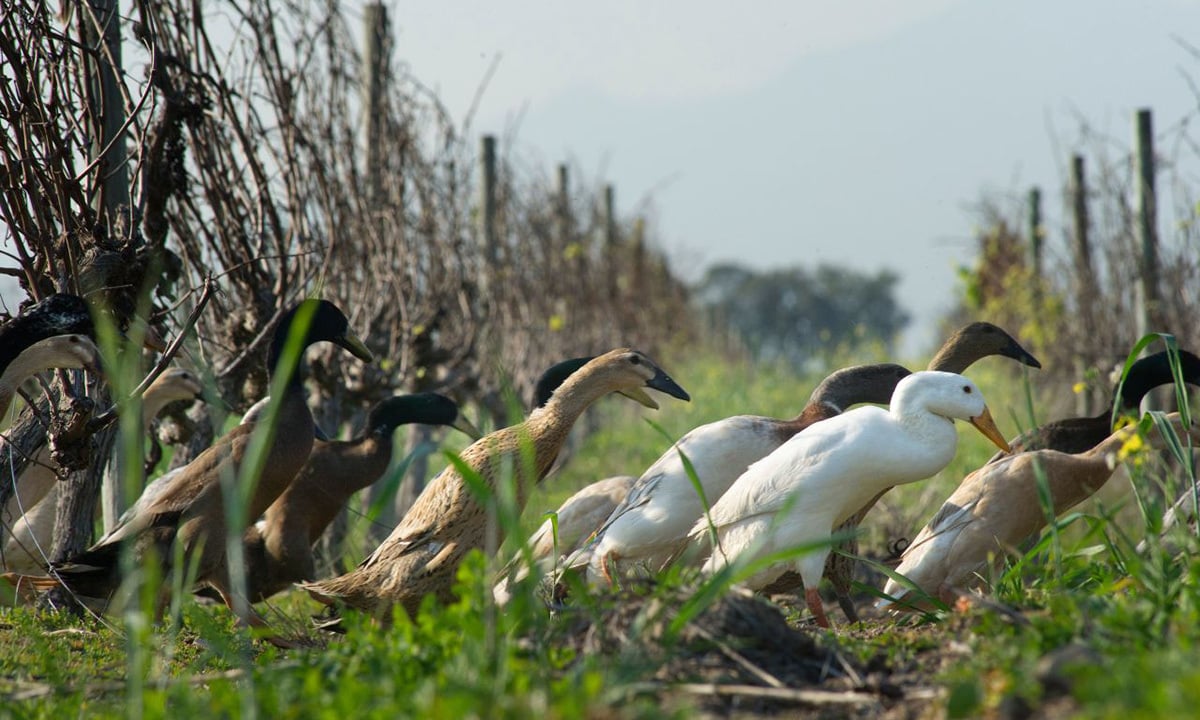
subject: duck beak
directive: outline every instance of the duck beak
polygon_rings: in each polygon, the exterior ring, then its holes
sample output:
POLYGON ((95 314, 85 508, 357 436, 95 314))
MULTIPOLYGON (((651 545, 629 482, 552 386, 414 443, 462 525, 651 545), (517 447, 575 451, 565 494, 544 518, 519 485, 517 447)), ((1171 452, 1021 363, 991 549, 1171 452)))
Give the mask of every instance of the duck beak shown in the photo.
POLYGON ((361 340, 351 332, 348 329, 343 336, 334 342, 344 348, 356 357, 364 362, 369 363, 373 362, 373 354, 361 340))
POLYGON ((659 407, 656 401, 640 388, 634 388, 617 391, 622 395, 642 405, 651 409, 658 409, 659 407))
POLYGON ((1026 365, 1037 369, 1041 369, 1041 363, 1030 353, 1017 343, 1013 341, 1003 354, 1026 365))
POLYGON ((658 369, 655 376, 646 382, 646 386, 660 391, 673 397, 686 401, 690 401, 690 397, 688 393, 674 381, 662 370, 658 369))
POLYGON ((974 426, 986 437, 1005 453, 1012 453, 1011 448, 996 426, 988 408, 985 406, 983 411, 980 415, 970 418, 970 423, 974 426))
POLYGON ((480 430, 464 416, 459 414, 455 420, 450 426, 469 436, 473 440, 479 440, 482 436, 480 430))
POLYGON ((102 374, 103 372, 102 362, 99 354, 94 352, 84 364, 83 369, 91 373, 98 374, 102 374))

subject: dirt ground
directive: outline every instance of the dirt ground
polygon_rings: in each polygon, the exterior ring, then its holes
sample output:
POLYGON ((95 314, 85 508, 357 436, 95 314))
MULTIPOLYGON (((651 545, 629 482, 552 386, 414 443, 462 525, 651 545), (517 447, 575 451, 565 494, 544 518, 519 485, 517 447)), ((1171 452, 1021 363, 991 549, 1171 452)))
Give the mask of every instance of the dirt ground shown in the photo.
MULTIPOLYGON (((970 633, 969 624, 952 619, 940 624, 901 626, 883 616, 866 617, 858 624, 842 623, 832 635, 815 627, 808 619, 789 623, 785 617, 789 598, 777 596, 770 601, 747 593, 731 592, 688 623, 671 643, 668 626, 686 597, 673 601, 624 593, 597 624, 581 616, 567 623, 563 642, 581 654, 601 654, 641 663, 645 671, 632 686, 637 692, 655 694, 668 707, 684 702, 700 709, 705 718, 878 718, 902 720, 946 717, 948 703, 947 690, 938 683, 940 673, 972 652, 962 638, 970 633), (857 658, 846 646, 877 648, 857 658), (882 649, 899 644, 909 650, 897 653, 882 649), (883 642, 844 642, 842 638, 883 642)), ((1002 701, 992 718, 1061 718, 1078 710, 1065 692, 1046 692, 1047 700, 1035 709, 1018 698, 1002 701)))

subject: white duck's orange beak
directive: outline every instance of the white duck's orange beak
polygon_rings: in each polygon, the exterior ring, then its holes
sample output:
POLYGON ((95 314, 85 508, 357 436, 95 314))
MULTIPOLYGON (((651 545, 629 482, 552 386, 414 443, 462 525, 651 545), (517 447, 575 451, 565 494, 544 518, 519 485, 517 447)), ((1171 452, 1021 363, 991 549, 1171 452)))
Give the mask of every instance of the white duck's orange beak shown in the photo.
POLYGON ((1011 448, 995 424, 989 409, 985 406, 983 411, 980 415, 970 418, 970 423, 974 426, 986 437, 1005 453, 1011 453, 1011 448))

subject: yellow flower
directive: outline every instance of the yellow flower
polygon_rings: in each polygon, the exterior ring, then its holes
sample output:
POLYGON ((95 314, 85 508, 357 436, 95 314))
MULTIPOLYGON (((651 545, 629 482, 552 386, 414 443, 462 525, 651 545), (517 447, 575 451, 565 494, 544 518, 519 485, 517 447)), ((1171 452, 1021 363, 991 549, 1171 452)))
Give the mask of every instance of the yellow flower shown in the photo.
POLYGON ((1087 388, 1087 384, 1081 381, 1074 384, 1073 387, 1073 393, 1078 394, 1083 393, 1087 388))
POLYGON ((1118 461, 1123 462, 1140 454, 1144 448, 1145 444, 1141 435, 1135 434, 1128 438, 1118 452, 1118 461))
POLYGON ((550 331, 554 332, 561 331, 565 325, 565 320, 562 315, 554 314, 549 319, 548 323, 550 331))

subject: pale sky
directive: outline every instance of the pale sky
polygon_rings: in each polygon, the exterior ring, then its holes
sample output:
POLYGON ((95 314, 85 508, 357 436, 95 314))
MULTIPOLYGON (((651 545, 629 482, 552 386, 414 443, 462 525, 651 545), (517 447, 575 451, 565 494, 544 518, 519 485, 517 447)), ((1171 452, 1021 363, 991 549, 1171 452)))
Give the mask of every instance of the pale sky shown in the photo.
MULTIPOLYGON (((746 3, 687 0, 612 0, 601 3, 472 0, 446 3, 387 3, 396 36, 396 56, 423 83, 436 89, 456 118, 464 118, 488 69, 499 55, 496 73, 484 93, 471 131, 501 134, 517 125, 517 155, 548 166, 566 160, 616 185, 619 212, 632 213, 643 196, 653 195, 656 227, 677 268, 696 278, 709 263, 732 259, 760 268, 827 261, 872 271, 888 267, 903 276, 898 299, 915 317, 906 348, 925 348, 933 321, 954 301, 956 265, 971 261, 973 219, 967 208, 986 192, 1016 198, 1034 184, 1042 185, 1052 253, 1062 247, 1061 192, 1067 155, 1076 148, 1080 118, 1121 145, 1131 145, 1133 114, 1138 107, 1153 107, 1159 136, 1186 117, 1196 118, 1198 103, 1183 75, 1190 74, 1200 85, 1200 62, 1173 38, 1200 45, 1200 2, 1193 0, 1054 2, 1027 0, 810 0, 746 3)), ((1181 159, 1200 182, 1200 163, 1194 149, 1181 159)))
MULTIPOLYGON (((677 270, 694 280, 713 262, 733 260, 761 268, 831 262, 871 272, 887 267, 902 276, 898 300, 915 318, 903 345, 909 354, 929 348, 934 320, 954 302, 956 266, 973 259, 973 218, 967 208, 984 195, 1018 198, 1034 183, 1042 186, 1051 254, 1064 248, 1060 195, 1068 153, 1077 150, 1081 119, 1112 140, 1109 148, 1130 146, 1136 108, 1153 107, 1157 133, 1163 141, 1182 120, 1196 120, 1200 103, 1184 76, 1200 81, 1200 63, 1174 37, 1200 47, 1200 0, 1058 0, 775 0, 745 4, 707 0, 610 0, 593 4, 544 0, 464 0, 404 3, 388 0, 397 61, 439 94, 456 119, 464 119, 490 67, 497 70, 483 91, 471 134, 516 132, 515 155, 525 167, 570 162, 591 179, 615 183, 619 212, 629 215, 651 196, 655 229, 677 270)), ((1200 188, 1200 158, 1195 147, 1159 147, 1200 188)), ((1163 242, 1170 244, 1173 208, 1163 196, 1163 242)), ((350 15, 361 17, 362 0, 349 0, 350 15)))

